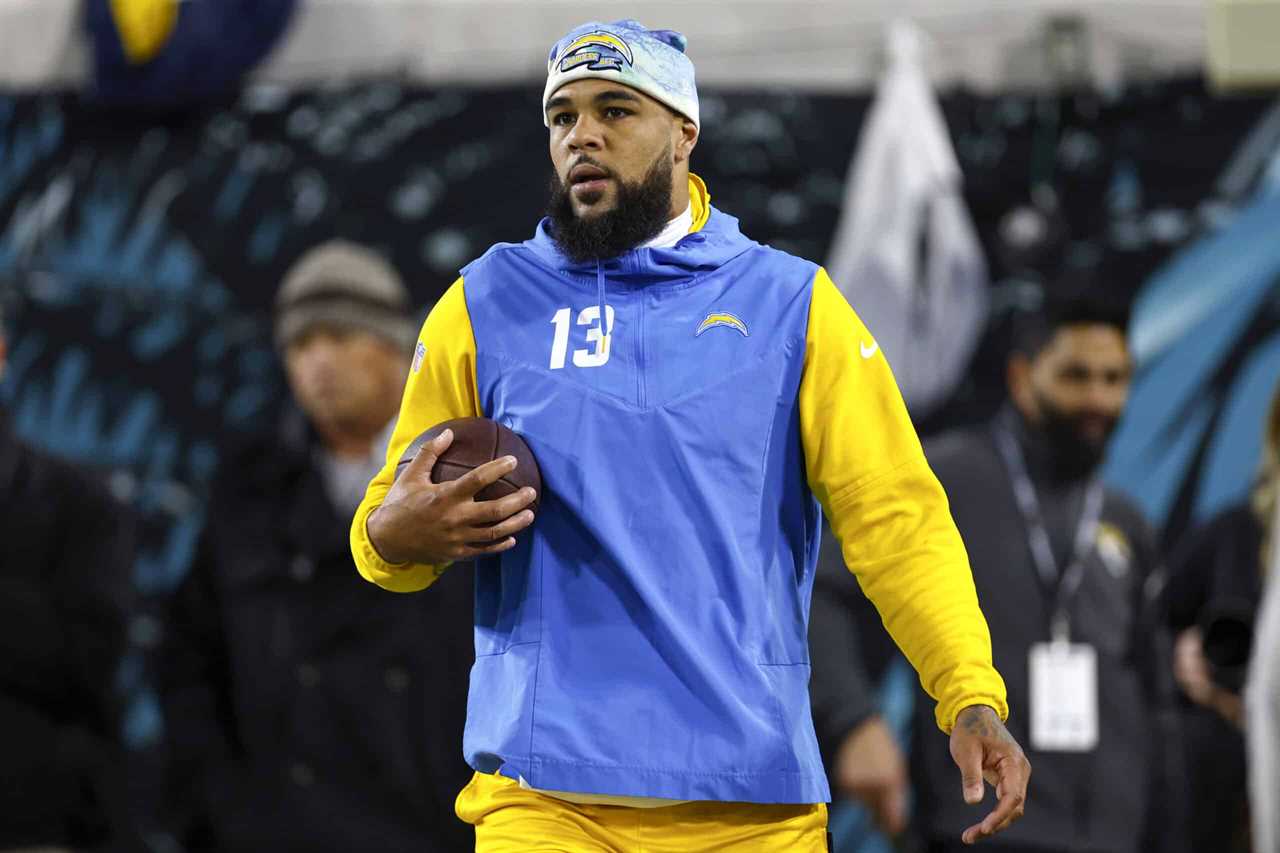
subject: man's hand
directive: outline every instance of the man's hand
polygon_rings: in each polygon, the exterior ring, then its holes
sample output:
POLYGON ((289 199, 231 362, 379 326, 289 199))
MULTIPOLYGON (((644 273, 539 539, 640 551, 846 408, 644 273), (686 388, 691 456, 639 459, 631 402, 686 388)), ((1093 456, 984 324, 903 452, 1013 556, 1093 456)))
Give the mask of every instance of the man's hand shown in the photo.
POLYGON ((1213 710, 1230 723, 1243 729, 1243 704, 1240 695, 1221 687, 1213 680, 1208 661, 1204 656, 1202 631, 1197 627, 1190 627, 1182 631, 1177 637, 1174 648, 1173 669, 1175 680, 1187 697, 1198 704, 1213 710))
POLYGON ((1198 704, 1211 707, 1215 685, 1211 677, 1208 663, 1203 652, 1202 634, 1198 627, 1191 627, 1182 631, 1177 637, 1174 649, 1173 670, 1176 681, 1187 697, 1198 704))
POLYGON ((905 830, 908 783, 904 758, 888 726, 880 716, 872 716, 854 728, 844 740, 836 756, 835 776, 838 787, 845 794, 861 802, 872 814, 878 827, 889 836, 896 836, 905 830))
POLYGON ((985 795, 984 780, 994 786, 998 800, 995 809, 980 823, 970 827, 961 834, 964 844, 971 844, 1002 831, 1023 815, 1031 767, 1022 749, 1009 733, 992 708, 980 704, 963 709, 958 716, 950 738, 950 750, 954 761, 961 770, 964 801, 972 806, 981 803, 985 795))
POLYGON ((501 457, 476 468, 456 480, 438 484, 431 482, 431 472, 438 458, 452 443, 452 430, 446 430, 424 445, 395 482, 380 506, 368 516, 367 529, 373 548, 389 563, 439 564, 502 552, 515 546, 514 534, 529 526, 535 517, 527 508, 537 496, 533 488, 526 487, 511 495, 496 500, 476 501, 474 495, 516 468, 516 459, 511 456, 501 457))

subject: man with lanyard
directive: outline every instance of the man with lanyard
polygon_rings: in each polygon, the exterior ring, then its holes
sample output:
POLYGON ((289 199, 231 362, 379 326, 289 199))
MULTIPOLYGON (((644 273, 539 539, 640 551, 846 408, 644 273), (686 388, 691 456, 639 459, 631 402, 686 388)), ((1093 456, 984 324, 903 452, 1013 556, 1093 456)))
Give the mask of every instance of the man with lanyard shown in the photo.
POLYGON ((1003 725, 1004 692, 961 542, 879 347, 821 268, 744 238, 733 218, 711 207, 708 187, 688 170, 700 129, 697 93, 683 35, 624 21, 579 26, 552 47, 542 106, 555 173, 550 211, 530 241, 496 246, 465 269, 424 323, 384 470, 372 481, 352 524, 352 550, 361 574, 389 590, 412 593, 466 567, 447 564, 476 557, 476 653, 463 749, 476 775, 457 800, 457 814, 475 827, 479 851, 823 851, 829 794, 811 721, 806 624, 823 507, 860 581, 936 702, 936 724, 951 736, 953 799, 976 807, 990 782, 997 797, 954 834, 970 843, 1000 831, 1021 813, 1030 767, 1003 725), (515 459, 502 457, 449 484, 431 482, 432 465, 453 438, 446 431, 396 478, 396 461, 415 435, 437 423, 462 416, 490 417, 524 435, 539 463, 544 488, 535 523, 530 488, 496 501, 473 501, 478 489, 512 469, 515 459))
MULTIPOLYGON (((1060 301, 1021 324, 1007 371, 1010 402, 991 424, 947 434, 927 444, 927 456, 952 502, 953 514, 968 549, 978 592, 992 629, 994 661, 1007 682, 1010 707, 1009 727, 1036 768, 1036 809, 993 843, 992 849, 1021 853, 1059 850, 1122 853, 1168 849, 1156 835, 1169 809, 1161 736, 1169 697, 1167 657, 1151 598, 1160 586, 1153 537, 1135 505, 1103 484, 1098 471, 1108 438, 1126 403, 1131 371, 1123 313, 1085 295, 1060 301)), ((954 830, 965 819, 947 795, 946 750, 929 737, 916 740, 920 759, 913 761, 921 828, 934 853, 954 850, 954 830)), ((919 714, 917 732, 924 732, 925 714, 919 714)))

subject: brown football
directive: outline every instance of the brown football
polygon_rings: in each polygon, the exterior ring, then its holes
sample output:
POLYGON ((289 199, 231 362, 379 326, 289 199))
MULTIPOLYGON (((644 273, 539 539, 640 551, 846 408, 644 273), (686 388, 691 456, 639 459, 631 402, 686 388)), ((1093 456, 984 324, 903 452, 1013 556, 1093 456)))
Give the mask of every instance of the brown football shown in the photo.
POLYGON ((457 479, 473 469, 502 456, 511 455, 517 459, 517 467, 502 478, 483 489, 475 496, 475 500, 492 500, 507 496, 526 486, 534 488, 538 495, 529 508, 536 513, 540 502, 542 486, 539 468, 530 448, 519 435, 496 421, 483 418, 469 417, 447 421, 434 426, 419 435, 408 446, 397 464, 396 478, 415 457, 421 447, 448 428, 453 432, 453 441, 432 468, 432 481, 438 483, 457 479))

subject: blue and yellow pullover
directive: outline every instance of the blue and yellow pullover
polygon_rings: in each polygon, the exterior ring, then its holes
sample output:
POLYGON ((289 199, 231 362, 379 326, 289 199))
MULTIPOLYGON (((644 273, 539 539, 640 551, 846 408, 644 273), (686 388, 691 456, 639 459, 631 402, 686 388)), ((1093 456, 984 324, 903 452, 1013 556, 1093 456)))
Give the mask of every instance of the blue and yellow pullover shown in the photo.
POLYGON ((601 264, 575 265, 561 255, 543 223, 531 241, 497 245, 467 268, 434 308, 421 330, 421 358, 409 376, 386 467, 371 483, 352 525, 352 550, 362 576, 392 591, 411 592, 428 587, 445 566, 387 564, 370 544, 365 521, 391 486, 396 461, 413 437, 438 422, 467 415, 493 418, 524 436, 539 462, 545 488, 538 517, 511 551, 476 563, 475 644, 464 752, 471 766, 554 791, 692 800, 809 804, 830 800, 808 705, 807 621, 823 510, 855 574, 932 697, 944 732, 967 704, 987 704, 1006 715, 1004 684, 991 664, 991 645, 965 553, 942 490, 926 461, 888 365, 866 329, 822 268, 746 239, 733 218, 711 207, 705 185, 690 177, 694 227, 672 249, 640 248, 601 264))

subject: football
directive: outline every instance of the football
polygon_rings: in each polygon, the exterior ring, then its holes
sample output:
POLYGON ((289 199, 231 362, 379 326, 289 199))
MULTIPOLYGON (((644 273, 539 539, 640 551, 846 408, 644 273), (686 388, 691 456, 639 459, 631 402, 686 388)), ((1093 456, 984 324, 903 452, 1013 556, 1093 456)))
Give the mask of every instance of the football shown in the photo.
POLYGON ((528 508, 536 513, 541 500, 542 486, 539 468, 530 448, 519 435, 496 421, 483 418, 469 417, 442 422, 423 432, 410 443, 397 464, 396 478, 418 454, 421 447, 447 429, 453 431, 453 441, 436 462, 432 470, 432 481, 438 483, 453 480, 490 461, 508 455, 516 457, 517 467, 499 480, 485 487, 475 496, 475 500, 491 500, 504 497, 528 486, 535 489, 537 496, 528 508))

